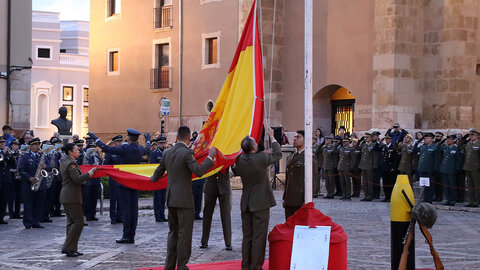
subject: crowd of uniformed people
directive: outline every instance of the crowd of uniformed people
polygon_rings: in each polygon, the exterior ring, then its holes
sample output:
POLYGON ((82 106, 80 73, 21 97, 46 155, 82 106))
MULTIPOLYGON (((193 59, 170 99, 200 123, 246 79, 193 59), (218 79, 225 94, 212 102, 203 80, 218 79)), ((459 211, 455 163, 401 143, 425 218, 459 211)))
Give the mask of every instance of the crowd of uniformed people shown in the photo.
POLYGON ((440 131, 434 132, 418 132, 411 134, 396 123, 382 136, 379 131, 367 132, 360 138, 356 133, 350 134, 345 133, 345 128, 341 127, 338 136, 321 136, 321 131, 317 130, 314 140, 314 153, 318 161, 319 177, 314 183, 314 197, 318 197, 320 192, 318 179, 325 179, 326 192, 325 199, 333 199, 336 195, 345 200, 351 200, 351 197, 359 197, 362 189, 364 195, 361 201, 369 201, 381 199, 382 187, 384 196, 382 201, 389 202, 392 191, 397 175, 402 174, 408 175, 411 184, 418 181, 423 188, 424 202, 441 202, 445 205, 453 206, 457 203, 464 203, 468 207, 478 207, 480 202, 480 133, 475 129, 471 129, 465 134, 444 134, 440 131))
MULTIPOLYGON (((7 224, 5 218, 8 209, 10 219, 22 219, 26 229, 43 228, 41 223, 52 222, 52 217, 63 216, 60 210, 63 203, 67 221, 67 237, 62 252, 72 257, 82 255, 78 250, 77 244, 82 228, 87 225, 86 221, 97 221, 97 204, 102 184, 98 178, 91 179, 95 172, 95 165, 138 164, 145 162, 159 165, 150 181, 157 181, 165 171, 169 170, 169 185, 166 189, 154 191, 154 215, 157 222, 169 222, 169 236, 167 262, 170 268, 187 264, 191 250, 191 236, 194 219, 202 219, 200 212, 203 192, 205 199, 201 248, 207 248, 213 211, 217 199, 219 200, 225 245, 226 250, 231 250, 231 189, 229 170, 220 172, 203 180, 191 182, 192 173, 201 176, 214 164, 216 153, 212 148, 208 159, 198 166, 190 148, 196 137, 196 132, 190 138, 190 130, 186 127, 179 127, 176 144, 167 146, 165 137, 159 135, 152 139, 149 133, 145 134, 145 147, 137 143, 141 132, 129 128, 125 138, 121 135, 114 136, 108 143, 104 143, 91 131, 84 140, 75 135, 72 143, 65 143, 57 133, 45 142, 34 136, 33 131, 27 131, 17 140, 9 126, 5 124, 0 142, 0 224, 7 224), (93 169, 83 175, 79 169, 79 165, 93 165, 93 169), (165 214, 165 206, 169 207, 168 220, 165 214), (19 210, 23 202, 23 218, 19 210), (98 150, 102 149, 103 157, 98 150)), ((465 201, 467 207, 478 207, 480 198, 480 133, 473 128, 466 135, 423 132, 409 133, 395 124, 382 137, 379 131, 367 132, 360 137, 354 133, 349 135, 342 126, 337 136, 322 136, 320 129, 316 131, 313 142, 314 166, 313 197, 321 196, 321 180, 325 181, 325 199, 339 198, 345 200, 360 196, 363 188, 363 201, 380 200, 383 187, 383 201, 388 203, 398 174, 407 174, 411 182, 428 179, 423 191, 424 201, 431 203, 435 201, 450 205, 465 201)), ((247 136, 242 142, 243 153, 231 170, 241 177, 243 185, 241 209, 243 234, 242 262, 253 267, 262 264, 269 218, 269 208, 276 205, 268 178, 263 179, 267 167, 278 162, 281 157, 280 144, 288 144, 288 139, 283 133, 279 145, 276 141, 272 130, 268 130, 273 149, 272 154, 263 154, 254 140, 247 136), (263 183, 259 189, 258 181, 263 183)), ((110 207, 110 224, 123 223, 123 235, 116 243, 134 243, 138 216, 138 191, 119 184, 113 179, 109 179, 110 207)), ((286 158, 286 178, 283 202, 286 218, 294 214, 304 203, 304 131, 300 130, 294 137, 293 145, 297 150, 286 158)))

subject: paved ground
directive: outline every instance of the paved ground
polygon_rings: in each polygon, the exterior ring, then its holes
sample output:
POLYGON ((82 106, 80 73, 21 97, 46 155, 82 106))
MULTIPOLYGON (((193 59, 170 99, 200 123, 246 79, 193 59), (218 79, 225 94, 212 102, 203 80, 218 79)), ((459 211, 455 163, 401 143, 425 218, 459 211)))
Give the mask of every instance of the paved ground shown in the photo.
MULTIPOLYGON (((128 269, 163 265, 166 254, 166 237, 168 230, 167 223, 155 223, 152 209, 140 210, 136 241, 135 245, 118 245, 114 240, 122 235, 122 224, 111 225, 106 214, 96 222, 89 222, 89 226, 84 229, 79 245, 80 249, 86 255, 75 258, 67 258, 59 252, 64 241, 65 225, 65 218, 55 218, 53 223, 47 224, 45 229, 37 229, 25 230, 20 220, 11 220, 8 225, 0 225, 0 269, 128 269)), ((389 204, 380 202, 359 202, 358 199, 351 202, 336 200, 314 199, 316 207, 342 226, 348 235, 348 264, 350 269, 390 269, 390 233, 389 204)), ((439 216, 437 223, 431 231, 438 252, 445 265, 445 269, 480 269, 480 213, 460 211, 438 209, 439 216)), ((218 205, 215 212, 209 248, 205 250, 199 248, 201 233, 201 221, 195 221, 192 255, 190 263, 236 260, 241 259, 241 222, 239 210, 239 204, 241 192, 236 190, 233 194, 232 228, 233 232, 233 251, 225 251, 218 210, 218 205)), ((416 267, 433 267, 433 261, 419 231, 417 231, 416 254, 416 267)), ((270 226, 284 222, 284 216, 280 201, 282 192, 276 190, 277 206, 272 208, 270 226)), ((152 199, 141 199, 141 206, 147 208, 151 203, 152 199)))

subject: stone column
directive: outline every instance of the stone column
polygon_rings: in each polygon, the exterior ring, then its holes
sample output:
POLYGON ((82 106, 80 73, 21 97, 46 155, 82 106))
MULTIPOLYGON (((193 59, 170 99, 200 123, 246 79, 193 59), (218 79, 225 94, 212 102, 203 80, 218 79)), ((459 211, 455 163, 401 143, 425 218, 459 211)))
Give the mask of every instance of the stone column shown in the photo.
POLYGON ((372 103, 372 127, 382 129, 389 128, 394 123, 398 122, 404 128, 411 129, 417 127, 415 119, 419 117, 422 106, 421 77, 422 33, 421 29, 422 1, 418 0, 375 0, 375 37, 373 66, 374 76, 372 103))
POLYGON ((441 1, 430 1, 425 8, 425 41, 424 60, 426 65, 424 81, 425 96, 423 106, 423 128, 439 129, 466 128, 473 127, 475 102, 476 81, 478 18, 479 5, 478 1, 472 0, 459 1, 455 0, 443 0, 441 1))

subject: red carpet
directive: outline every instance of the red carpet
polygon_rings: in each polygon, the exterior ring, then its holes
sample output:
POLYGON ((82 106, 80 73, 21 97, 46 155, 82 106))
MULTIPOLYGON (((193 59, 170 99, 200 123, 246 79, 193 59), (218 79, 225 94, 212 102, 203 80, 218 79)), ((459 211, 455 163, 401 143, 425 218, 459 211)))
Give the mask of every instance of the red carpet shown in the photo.
MULTIPOLYGON (((199 264, 193 265, 188 263, 188 267, 192 270, 212 270, 216 269, 227 270, 237 270, 241 269, 241 261, 240 260, 236 261, 218 262, 213 263, 199 264)), ((162 270, 165 268, 161 267, 155 267, 153 268, 143 268, 139 270, 162 270)), ((268 265, 268 261, 265 261, 263 268, 263 270, 267 270, 269 269, 268 265)))

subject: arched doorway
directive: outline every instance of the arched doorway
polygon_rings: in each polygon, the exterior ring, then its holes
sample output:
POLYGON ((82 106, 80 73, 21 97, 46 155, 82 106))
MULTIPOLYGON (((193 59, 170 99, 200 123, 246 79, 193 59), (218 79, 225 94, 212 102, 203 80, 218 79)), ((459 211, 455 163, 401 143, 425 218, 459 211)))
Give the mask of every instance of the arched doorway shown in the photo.
POLYGON ((331 132, 336 136, 339 132, 340 127, 345 127, 347 133, 350 134, 354 131, 354 110, 355 98, 345 87, 340 87, 331 97, 332 119, 332 128, 331 132))
POLYGON ((341 126, 345 126, 347 132, 352 133, 354 129, 354 108, 355 98, 349 90, 340 85, 327 85, 321 89, 314 95, 313 104, 313 114, 314 128, 320 128, 324 133, 324 135, 332 134, 336 135, 341 126))

